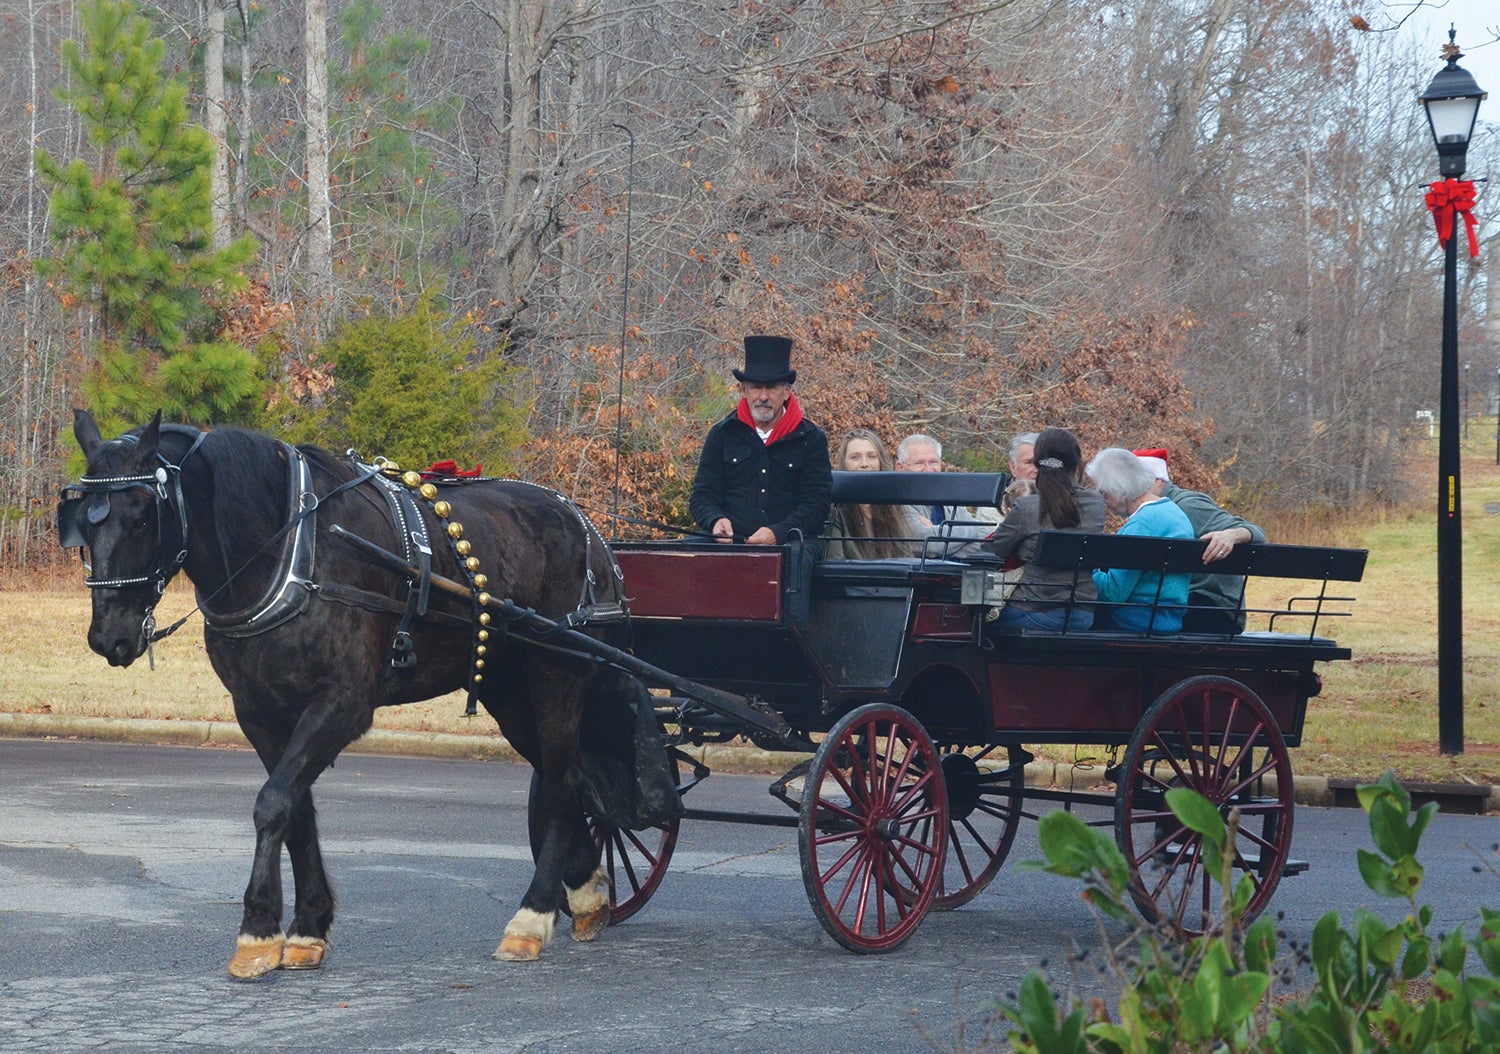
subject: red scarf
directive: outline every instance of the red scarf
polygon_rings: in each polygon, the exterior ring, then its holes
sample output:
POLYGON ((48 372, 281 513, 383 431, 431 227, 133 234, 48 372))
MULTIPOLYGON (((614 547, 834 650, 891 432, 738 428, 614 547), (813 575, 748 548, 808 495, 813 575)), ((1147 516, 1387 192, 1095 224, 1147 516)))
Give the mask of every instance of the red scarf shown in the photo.
POLYGON ((1450 179, 1434 182, 1425 200, 1427 205, 1432 212, 1441 247, 1446 248, 1454 229, 1454 215, 1455 211, 1461 216, 1466 224, 1470 256, 1477 257, 1479 253, 1476 231, 1477 220, 1471 212, 1476 202, 1475 186, 1472 181, 1450 179))
MULTIPOLYGON (((767 447, 790 434, 803 419, 803 414, 794 393, 789 393, 785 410, 765 441, 767 447)), ((758 428, 751 414, 747 399, 741 398, 737 408, 738 419, 758 432, 758 428)))

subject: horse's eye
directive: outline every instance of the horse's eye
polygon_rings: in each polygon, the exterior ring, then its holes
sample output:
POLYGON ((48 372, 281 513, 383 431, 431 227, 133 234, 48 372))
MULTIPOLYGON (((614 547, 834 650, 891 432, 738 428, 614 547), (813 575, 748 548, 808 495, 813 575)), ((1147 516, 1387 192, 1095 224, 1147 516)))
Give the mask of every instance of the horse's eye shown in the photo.
POLYGON ((131 530, 138 533, 143 532, 148 528, 148 520, 144 515, 132 521, 131 526, 131 530))

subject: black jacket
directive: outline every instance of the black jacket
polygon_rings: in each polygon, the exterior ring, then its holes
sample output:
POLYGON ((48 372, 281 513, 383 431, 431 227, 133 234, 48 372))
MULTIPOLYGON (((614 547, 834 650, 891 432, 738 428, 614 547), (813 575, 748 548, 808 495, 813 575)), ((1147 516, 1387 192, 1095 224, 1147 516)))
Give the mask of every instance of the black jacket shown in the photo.
POLYGON ((697 469, 690 501, 690 512, 702 530, 710 531, 718 518, 729 517, 736 538, 745 538, 763 526, 770 526, 778 543, 787 542, 793 529, 800 530, 802 537, 810 541, 820 536, 829 514, 832 476, 826 433, 803 418, 790 434, 768 446, 755 431, 733 413, 712 428, 705 441, 697 469))

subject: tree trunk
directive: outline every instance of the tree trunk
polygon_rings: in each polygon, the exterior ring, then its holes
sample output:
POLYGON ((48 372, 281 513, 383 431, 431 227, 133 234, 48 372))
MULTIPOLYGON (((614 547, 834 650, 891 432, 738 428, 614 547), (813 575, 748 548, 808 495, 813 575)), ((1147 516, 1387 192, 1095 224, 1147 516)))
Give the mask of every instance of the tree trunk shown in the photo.
POLYGON ((240 119, 236 171, 236 180, 233 190, 233 199, 237 221, 243 225, 249 224, 249 146, 254 126, 251 105, 251 88, 252 78, 249 42, 250 38, 250 17, 246 0, 236 0, 236 9, 239 16, 241 29, 239 72, 240 119))
POLYGON ((332 291, 332 248, 329 167, 327 16, 325 0, 304 0, 305 30, 306 100, 305 161, 307 189, 307 223, 304 245, 305 270, 308 299, 316 304, 325 301, 332 291))
POLYGON ((215 153, 211 173, 211 216, 212 244, 215 249, 222 249, 231 242, 229 172, 227 135, 228 101, 225 96, 224 67, 224 53, 226 14, 220 0, 211 0, 208 16, 205 56, 205 129, 213 140, 215 153))

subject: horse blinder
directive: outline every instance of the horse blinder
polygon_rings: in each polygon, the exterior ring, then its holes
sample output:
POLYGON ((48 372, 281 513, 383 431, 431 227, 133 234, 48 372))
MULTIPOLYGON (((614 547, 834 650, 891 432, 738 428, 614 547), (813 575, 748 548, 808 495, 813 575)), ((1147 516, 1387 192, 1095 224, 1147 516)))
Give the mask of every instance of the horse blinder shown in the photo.
MULTIPOLYGON (((111 495, 140 487, 150 492, 156 515, 157 538, 154 548, 154 566, 147 575, 125 579, 101 580, 86 578, 85 582, 90 588, 111 587, 150 583, 154 584, 159 595, 164 589, 166 576, 161 572, 172 563, 164 551, 166 540, 162 514, 168 503, 167 483, 170 477, 166 468, 160 467, 148 475, 85 477, 64 488, 57 507, 57 528, 60 547, 87 550, 90 546, 88 529, 104 523, 111 514, 111 495)), ((84 552, 85 569, 92 572, 92 562, 84 552)), ((174 562, 180 567, 185 551, 174 562)))

